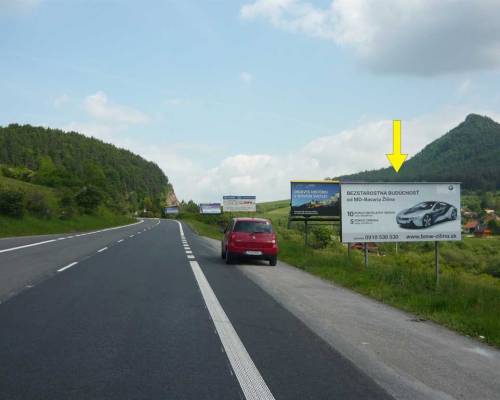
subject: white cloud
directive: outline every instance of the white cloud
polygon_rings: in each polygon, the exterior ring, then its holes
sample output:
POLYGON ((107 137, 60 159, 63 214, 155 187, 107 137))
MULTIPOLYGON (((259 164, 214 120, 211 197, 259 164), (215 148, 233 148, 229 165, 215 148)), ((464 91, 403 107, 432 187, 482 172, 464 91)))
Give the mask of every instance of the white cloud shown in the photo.
POLYGON ((248 72, 241 72, 240 75, 240 80, 243 82, 248 84, 252 82, 254 78, 252 74, 248 72))
POLYGON ((146 123, 150 120, 149 116, 142 112, 126 106, 111 103, 104 92, 98 91, 97 93, 87 96, 84 100, 84 108, 89 115, 94 119, 110 123, 125 124, 135 124, 146 123))
POLYGON ((363 65, 376 72, 419 75, 431 75, 500 67, 500 2, 496 0, 387 0, 383 2, 376 0, 333 0, 328 8, 319 8, 301 0, 257 0, 243 6, 240 11, 240 15, 243 19, 250 20, 259 18, 267 20, 276 28, 302 33, 314 37, 333 41, 340 45, 352 48, 363 65))

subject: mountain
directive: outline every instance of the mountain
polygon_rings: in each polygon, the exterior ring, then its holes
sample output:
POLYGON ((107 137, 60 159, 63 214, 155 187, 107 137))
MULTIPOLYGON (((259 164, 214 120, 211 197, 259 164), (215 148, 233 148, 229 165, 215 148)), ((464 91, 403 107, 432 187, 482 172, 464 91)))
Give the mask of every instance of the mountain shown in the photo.
POLYGON ((7 177, 57 189, 61 192, 70 193, 70 197, 102 198, 103 203, 120 211, 134 211, 146 209, 158 213, 166 201, 167 196, 172 196, 173 189, 163 171, 156 165, 131 152, 75 132, 65 132, 60 130, 26 125, 12 124, 6 127, 0 127, 0 156, 1 174, 7 177))
POLYGON ((462 188, 473 190, 500 190, 500 125, 488 117, 475 114, 471 114, 466 117, 465 121, 438 139, 432 142, 405 163, 397 174, 391 167, 338 177, 343 180, 364 181, 455 181, 463 182, 462 188))

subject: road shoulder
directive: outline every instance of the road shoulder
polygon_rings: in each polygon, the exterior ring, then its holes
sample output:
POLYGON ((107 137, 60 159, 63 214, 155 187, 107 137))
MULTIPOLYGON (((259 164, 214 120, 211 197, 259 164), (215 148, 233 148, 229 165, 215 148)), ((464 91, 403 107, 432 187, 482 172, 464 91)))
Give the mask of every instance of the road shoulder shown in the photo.
MULTIPOLYGON (((458 334, 429 321, 422 321, 413 315, 396 309, 321 279, 281 262, 275 268, 257 262, 250 265, 242 264, 238 266, 241 271, 310 328, 315 333, 360 368, 397 399, 496 399, 500 390, 500 351, 458 334)), ((217 252, 221 249, 218 241, 203 237, 204 241, 217 252)))

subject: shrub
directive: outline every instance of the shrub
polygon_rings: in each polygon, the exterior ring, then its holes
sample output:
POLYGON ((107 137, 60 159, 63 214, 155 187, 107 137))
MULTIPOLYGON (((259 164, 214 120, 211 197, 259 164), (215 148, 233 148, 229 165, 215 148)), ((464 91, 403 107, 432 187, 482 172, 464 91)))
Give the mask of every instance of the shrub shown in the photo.
POLYGON ((75 200, 78 206, 86 213, 90 213, 94 212, 101 203, 103 199, 103 195, 98 189, 94 187, 89 185, 89 186, 85 187, 75 196, 75 200))
POLYGON ((51 211, 49 206, 43 193, 39 192, 29 192, 26 196, 26 209, 32 214, 41 217, 47 218, 51 216, 51 211))
POLYGON ((313 247, 320 248, 324 248, 328 246, 332 241, 332 232, 329 228, 321 226, 317 226, 319 227, 314 227, 312 230, 313 237, 314 239, 313 244, 312 242, 313 247))
POLYGON ((17 190, 8 189, 0 188, 0 213, 8 216, 17 217, 21 217, 24 213, 24 192, 17 190))

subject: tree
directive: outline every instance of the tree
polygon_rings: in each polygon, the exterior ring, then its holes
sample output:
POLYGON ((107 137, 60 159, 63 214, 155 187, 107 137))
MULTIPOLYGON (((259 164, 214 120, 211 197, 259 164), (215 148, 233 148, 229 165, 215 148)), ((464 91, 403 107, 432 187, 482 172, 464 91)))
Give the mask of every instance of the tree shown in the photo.
POLYGON ((85 187, 75 196, 75 200, 78 206, 86 213, 90 213, 94 212, 101 203, 103 199, 103 194, 95 187, 90 185, 85 187))

